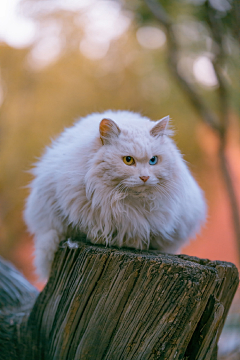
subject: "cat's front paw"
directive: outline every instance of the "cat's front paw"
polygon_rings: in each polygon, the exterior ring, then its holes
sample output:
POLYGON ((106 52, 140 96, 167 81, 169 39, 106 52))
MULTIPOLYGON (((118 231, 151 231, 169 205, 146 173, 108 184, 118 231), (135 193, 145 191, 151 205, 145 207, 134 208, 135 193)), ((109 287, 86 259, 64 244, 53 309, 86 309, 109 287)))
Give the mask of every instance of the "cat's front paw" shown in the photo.
POLYGON ((36 268, 36 272, 40 277, 42 279, 47 279, 49 276, 51 268, 55 253, 57 251, 60 240, 59 234, 58 234, 56 230, 53 229, 45 233, 37 236, 35 240, 35 258, 34 263, 36 268))

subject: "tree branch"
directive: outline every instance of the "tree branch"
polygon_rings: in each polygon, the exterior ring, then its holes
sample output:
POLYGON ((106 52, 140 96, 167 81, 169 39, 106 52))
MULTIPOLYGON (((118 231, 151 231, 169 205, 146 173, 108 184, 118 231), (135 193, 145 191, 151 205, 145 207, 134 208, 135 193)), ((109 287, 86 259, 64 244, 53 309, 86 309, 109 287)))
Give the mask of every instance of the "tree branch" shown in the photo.
POLYGON ((180 86, 184 91, 186 95, 189 99, 194 107, 200 115, 206 124, 207 123, 214 131, 219 132, 220 130, 218 120, 214 113, 206 106, 204 102, 198 94, 196 90, 179 72, 177 68, 178 56, 179 51, 178 46, 172 26, 173 22, 169 16, 168 16, 163 8, 160 3, 155 0, 145 0, 145 2, 151 11, 154 16, 161 24, 165 29, 167 38, 168 50, 168 65, 172 74, 177 80, 180 86))

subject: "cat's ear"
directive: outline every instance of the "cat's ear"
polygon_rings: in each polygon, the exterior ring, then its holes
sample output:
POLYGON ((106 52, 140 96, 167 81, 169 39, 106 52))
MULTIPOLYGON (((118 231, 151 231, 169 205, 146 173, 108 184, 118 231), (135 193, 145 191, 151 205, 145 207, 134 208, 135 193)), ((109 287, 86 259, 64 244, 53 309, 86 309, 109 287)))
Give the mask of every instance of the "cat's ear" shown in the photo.
POLYGON ((103 145, 108 144, 110 143, 112 138, 117 137, 118 137, 121 132, 121 131, 118 126, 113 120, 104 118, 100 123, 99 127, 100 137, 101 140, 103 145))
POLYGON ((169 121, 169 116, 166 116, 157 122, 155 126, 150 130, 150 134, 155 137, 157 137, 164 134, 164 132, 167 128, 169 121))

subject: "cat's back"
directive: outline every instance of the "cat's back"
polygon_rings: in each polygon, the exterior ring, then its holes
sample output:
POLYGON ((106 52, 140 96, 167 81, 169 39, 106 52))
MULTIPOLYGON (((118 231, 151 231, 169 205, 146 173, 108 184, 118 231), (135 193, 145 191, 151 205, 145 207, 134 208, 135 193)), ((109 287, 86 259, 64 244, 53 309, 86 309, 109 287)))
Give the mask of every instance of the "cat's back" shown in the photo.
POLYGON ((140 114, 128 111, 118 110, 108 110, 101 113, 93 113, 83 118, 79 118, 74 125, 66 129, 54 140, 50 146, 46 148, 45 152, 33 171, 36 176, 39 171, 42 171, 42 167, 48 168, 51 173, 54 168, 59 170, 59 166, 62 170, 68 171, 71 166, 73 167, 77 164, 78 166, 85 165, 90 157, 97 153, 102 146, 100 139, 99 128, 99 124, 103 118, 112 119, 123 130, 125 129, 134 138, 138 133, 142 135, 146 132, 147 133, 152 126, 152 121, 146 117, 141 116, 140 114))
POLYGON ((106 118, 114 121, 119 125, 121 129, 125 129, 127 130, 131 129, 136 131, 142 129, 149 130, 152 126, 152 122, 146 117, 142 117, 140 114, 128 111, 117 110, 117 111, 112 110, 108 110, 102 113, 94 113, 87 116, 83 118, 79 118, 72 127, 66 128, 60 136, 53 142, 52 147, 55 148, 55 147, 68 149, 79 148, 88 150, 94 144, 96 147, 96 139, 99 139, 99 125, 102 119, 106 118))
POLYGON ((128 129, 129 127, 138 128, 147 127, 145 128, 150 129, 153 125, 149 118, 142 116, 138 113, 133 112, 125 110, 108 110, 102 113, 94 113, 89 115, 84 118, 80 118, 75 124, 69 131, 76 131, 76 135, 90 139, 99 136, 99 125, 102 119, 106 118, 107 119, 111 119, 119 125, 121 129, 124 128, 128 129))
MULTIPOLYGON (((76 156, 79 160, 84 158, 84 154, 98 150, 95 147, 93 150, 93 145, 99 137, 99 124, 102 118, 99 113, 94 113, 83 118, 79 118, 72 126, 64 129, 61 134, 56 137, 49 146, 45 147, 45 151, 39 161, 35 164, 36 166, 33 172, 36 176, 39 168, 49 165, 50 169, 56 168, 60 165, 64 167, 66 163, 67 164, 73 163, 76 156)), ((99 144, 100 147, 100 141, 99 144)))

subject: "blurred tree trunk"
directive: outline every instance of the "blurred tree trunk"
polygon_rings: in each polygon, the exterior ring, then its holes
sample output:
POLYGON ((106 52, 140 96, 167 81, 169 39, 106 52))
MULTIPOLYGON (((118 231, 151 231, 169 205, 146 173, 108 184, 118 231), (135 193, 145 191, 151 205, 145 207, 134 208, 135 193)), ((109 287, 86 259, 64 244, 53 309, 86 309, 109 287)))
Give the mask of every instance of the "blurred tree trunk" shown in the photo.
MULTIPOLYGON (((203 121, 212 128, 219 138, 219 149, 218 153, 221 171, 228 195, 231 208, 232 218, 235 235, 239 261, 240 263, 240 217, 238 203, 236 194, 230 173, 229 166, 226 155, 226 142, 229 124, 229 106, 227 86, 223 73, 223 67, 225 58, 224 43, 224 32, 222 28, 221 21, 216 14, 215 10, 210 6, 208 1, 205 2, 205 16, 211 36, 216 45, 215 48, 214 58, 212 62, 218 82, 218 90, 217 92, 219 112, 217 116, 200 96, 193 85, 178 71, 179 45, 175 34, 173 28, 174 23, 170 17, 161 5, 159 0, 145 0, 145 2, 154 16, 164 28, 166 33, 168 46, 167 61, 170 71, 181 88, 203 121)), ((235 0, 233 5, 238 12, 239 6, 235 0)), ((239 12, 236 17, 240 16, 239 12)), ((235 28, 239 30, 239 26, 235 28)))
POLYGON ((205 260, 183 255, 171 255, 123 249, 119 250, 78 242, 73 244, 68 242, 61 245, 55 257, 50 278, 44 290, 38 295, 36 290, 9 264, 0 260, 0 338, 1 360, 76 359, 98 360, 103 359, 116 360, 120 359, 217 360, 217 343, 232 300, 238 285, 238 271, 232 263, 205 260))

